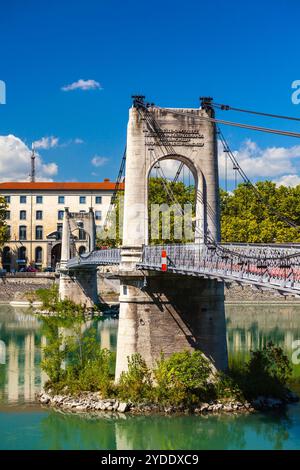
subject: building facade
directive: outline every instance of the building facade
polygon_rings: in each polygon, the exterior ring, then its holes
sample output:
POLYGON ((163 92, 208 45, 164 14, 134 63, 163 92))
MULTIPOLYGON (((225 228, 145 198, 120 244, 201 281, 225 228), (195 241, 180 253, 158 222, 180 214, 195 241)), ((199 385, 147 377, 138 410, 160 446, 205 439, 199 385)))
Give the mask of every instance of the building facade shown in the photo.
MULTIPOLYGON (((91 207, 94 211, 96 226, 99 230, 105 220, 116 184, 105 178, 103 182, 89 183, 68 182, 64 183, 54 182, 8 182, 0 183, 0 195, 4 196, 8 204, 6 218, 10 239, 3 247, 1 259, 2 268, 8 271, 17 271, 29 265, 42 269, 50 266, 54 268, 60 259, 61 251, 61 238, 64 210, 67 206, 70 212, 88 212, 91 207)), ((80 254, 88 250, 88 238, 84 230, 78 229, 78 233, 74 234, 76 249, 80 254)))

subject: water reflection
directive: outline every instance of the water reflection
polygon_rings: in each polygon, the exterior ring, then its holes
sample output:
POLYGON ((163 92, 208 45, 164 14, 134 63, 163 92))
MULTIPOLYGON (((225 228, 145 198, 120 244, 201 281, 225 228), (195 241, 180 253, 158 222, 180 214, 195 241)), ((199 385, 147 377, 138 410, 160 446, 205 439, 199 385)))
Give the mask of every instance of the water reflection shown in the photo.
MULTIPOLYGON (((40 364, 42 356, 42 349, 46 342, 46 338, 42 333, 42 323, 36 316, 31 314, 25 309, 11 307, 7 305, 0 305, 0 403, 29 403, 35 401, 35 394, 42 389, 47 379, 46 375, 41 369, 40 364)), ((117 326, 117 320, 113 319, 109 319, 104 322, 99 320, 97 327, 98 338, 102 346, 114 351, 116 348, 117 326)), ((82 328, 87 329, 94 325, 94 322, 87 322, 82 328)))
MULTIPOLYGON (((288 355, 290 359, 293 351, 292 344, 294 340, 300 339, 300 304, 290 305, 256 304, 250 305, 226 305, 227 338, 229 357, 230 361, 239 362, 244 362, 249 356, 250 350, 261 349, 270 341, 277 345, 282 347, 288 355)), ((294 376, 300 377, 300 366, 294 365, 293 370, 294 376)))
MULTIPOLYGON (((299 449, 300 421, 300 405, 292 405, 284 412, 235 416, 231 415, 211 416, 107 416, 82 416, 58 412, 42 408, 36 405, 16 407, 6 406, 33 402, 35 393, 42 388, 46 378, 40 368, 41 350, 46 341, 41 323, 36 317, 23 310, 1 305, 0 310, 0 405, 0 448, 7 449, 178 449, 299 449)), ((249 350, 262 347, 270 340, 283 347, 290 355, 292 341, 300 337, 300 306, 248 305, 226 305, 227 329, 229 353, 231 360, 244 361, 249 354, 249 350)), ((116 343, 118 322, 114 318, 97 322, 97 336, 103 347, 116 350, 116 343)), ((88 321, 83 327, 87 329, 96 323, 88 321)), ((294 369, 300 376, 299 367, 294 369)))
MULTIPOLYGON (((291 407, 286 413, 275 413, 247 415, 191 416, 129 416, 119 417, 107 416, 93 417, 85 415, 67 414, 46 410, 41 413, 34 414, 34 428, 26 415, 21 413, 17 429, 11 425, 4 428, 0 442, 0 448, 66 449, 87 449, 132 450, 141 449, 150 450, 159 449, 163 450, 198 449, 299 449, 300 407, 291 407), (35 428, 39 432, 32 432, 35 428)), ((15 418, 8 414, 0 414, 0 430, 8 421, 13 422, 15 418)))
MULTIPOLYGON (((42 322, 36 316, 29 313, 24 309, 1 305, 0 310, 0 402, 20 403, 34 401, 35 393, 41 390, 47 378, 40 368, 41 350, 46 343, 46 338, 43 334, 42 322)), ((292 351, 292 342, 300 337, 300 305, 261 305, 226 305, 227 331, 229 357, 231 362, 244 362, 247 358, 251 349, 261 348, 271 340, 276 344, 282 346, 291 358, 292 351)), ((82 326, 85 330, 96 325, 98 339, 104 349, 116 350, 118 320, 108 318, 103 321, 93 322, 87 322, 82 326)), ((300 365, 294 367, 294 375, 300 378, 300 365)), ((63 334, 67 335, 69 331, 65 330, 63 334)))

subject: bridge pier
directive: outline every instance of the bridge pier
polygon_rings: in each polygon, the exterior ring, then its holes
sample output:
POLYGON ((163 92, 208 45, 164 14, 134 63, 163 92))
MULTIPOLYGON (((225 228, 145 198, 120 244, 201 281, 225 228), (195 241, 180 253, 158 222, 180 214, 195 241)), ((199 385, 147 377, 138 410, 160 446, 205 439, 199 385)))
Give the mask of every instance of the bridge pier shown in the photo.
POLYGON ((137 271, 121 276, 120 297, 120 307, 116 372, 116 380, 118 380, 122 372, 127 370, 127 357, 135 353, 140 353, 149 367, 153 367, 161 352, 167 357, 173 353, 185 350, 202 350, 207 357, 211 359, 218 369, 223 370, 227 368, 227 356, 226 331, 224 305, 224 290, 223 283, 212 280, 159 273, 147 274, 146 279, 137 271))
POLYGON ((81 266, 78 262, 78 269, 74 268, 71 270, 68 269, 68 262, 70 258, 71 244, 71 240, 74 236, 74 232, 79 229, 84 230, 89 239, 89 250, 92 251, 95 249, 95 223, 93 210, 90 208, 88 214, 71 214, 66 206, 65 209, 62 236, 62 250, 60 266, 59 293, 59 299, 64 300, 69 299, 75 303, 84 305, 89 309, 93 308, 98 303, 97 280, 97 265, 85 266, 81 266), (85 227, 85 222, 87 226, 87 230, 85 227))
POLYGON ((61 300, 69 299, 75 303, 85 305, 89 309, 93 308, 98 303, 97 280, 97 267, 92 268, 90 267, 87 269, 82 269, 74 270, 70 273, 61 271, 59 285, 59 296, 61 300))

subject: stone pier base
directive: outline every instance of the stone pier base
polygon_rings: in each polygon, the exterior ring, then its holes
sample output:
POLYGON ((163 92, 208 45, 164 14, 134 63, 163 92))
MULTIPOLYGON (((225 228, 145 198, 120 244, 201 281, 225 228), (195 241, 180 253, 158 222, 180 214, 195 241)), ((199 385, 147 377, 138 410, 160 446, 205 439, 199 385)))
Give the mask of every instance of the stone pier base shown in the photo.
POLYGON ((117 350, 116 379, 117 381, 122 371, 127 370, 127 357, 134 353, 140 353, 151 368, 162 351, 167 357, 174 352, 200 349, 212 360, 217 368, 223 370, 227 368, 228 362, 227 355, 224 301, 224 288, 223 284, 213 280, 172 275, 160 273, 147 276, 147 284, 145 287, 144 278, 132 272, 131 274, 120 276, 121 281, 120 292, 120 311, 117 350))
POLYGON ((60 276, 59 285, 59 295, 61 300, 69 299, 70 300, 77 304, 82 304, 86 306, 86 308, 92 308, 98 303, 97 282, 97 268, 81 269, 75 270, 70 273, 61 272, 60 276))

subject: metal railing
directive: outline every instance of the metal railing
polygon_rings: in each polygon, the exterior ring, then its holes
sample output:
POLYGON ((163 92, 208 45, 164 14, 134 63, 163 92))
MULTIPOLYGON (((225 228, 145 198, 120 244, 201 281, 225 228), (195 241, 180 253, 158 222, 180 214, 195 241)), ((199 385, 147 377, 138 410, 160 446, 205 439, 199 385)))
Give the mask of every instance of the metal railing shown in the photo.
MULTIPOLYGON (((259 287, 274 288, 280 291, 300 296, 300 244, 229 244, 212 245, 196 244, 144 246, 141 262, 136 265, 137 269, 162 271, 162 249, 167 252, 167 271, 178 274, 212 278, 224 281, 234 281, 239 283, 255 285, 259 287)), ((69 260, 67 264, 67 269, 77 269, 81 267, 119 264, 121 260, 121 249, 105 249, 75 257, 69 260)))
POLYGON ((187 245, 144 246, 142 262, 137 267, 141 269, 161 270, 161 256, 162 250, 166 250, 167 256, 168 272, 173 272, 179 274, 207 277, 268 287, 300 295, 300 247, 296 245, 281 246, 269 245, 226 244, 210 245, 185 244, 187 245))
POLYGON ((83 266, 106 265, 110 265, 119 264, 121 259, 120 249, 105 249, 101 250, 97 250, 87 254, 83 254, 72 258, 67 262, 67 269, 77 268, 82 265, 83 266))

